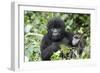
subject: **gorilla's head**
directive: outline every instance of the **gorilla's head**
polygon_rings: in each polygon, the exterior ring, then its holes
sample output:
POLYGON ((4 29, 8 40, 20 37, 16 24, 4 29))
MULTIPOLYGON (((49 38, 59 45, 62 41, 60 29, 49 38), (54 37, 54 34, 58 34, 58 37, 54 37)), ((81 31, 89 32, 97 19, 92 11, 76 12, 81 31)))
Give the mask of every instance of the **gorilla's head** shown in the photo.
POLYGON ((63 39, 65 30, 65 26, 64 21, 59 18, 54 18, 50 20, 49 19, 47 27, 48 29, 48 35, 51 40, 57 42, 55 41, 59 41, 63 39))

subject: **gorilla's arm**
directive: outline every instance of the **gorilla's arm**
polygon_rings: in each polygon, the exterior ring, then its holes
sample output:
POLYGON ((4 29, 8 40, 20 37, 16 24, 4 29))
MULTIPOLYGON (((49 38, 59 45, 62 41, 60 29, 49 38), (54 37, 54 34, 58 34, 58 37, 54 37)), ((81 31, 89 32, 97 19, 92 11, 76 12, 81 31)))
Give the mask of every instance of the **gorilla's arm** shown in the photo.
POLYGON ((82 53, 84 49, 85 45, 84 44, 83 39, 81 39, 78 46, 79 48, 79 55, 82 55, 82 53))
POLYGON ((60 48, 57 43, 54 43, 50 40, 49 39, 47 36, 48 35, 44 36, 41 44, 41 56, 42 60, 50 60, 50 58, 53 53, 54 52, 55 52, 60 49, 60 48))
MULTIPOLYGON (((72 41, 74 34, 75 33, 67 32, 67 30, 64 34, 64 38, 67 39, 67 44, 72 47, 72 41)), ((66 40, 65 39, 65 41, 66 41, 66 40)))
MULTIPOLYGON (((76 40, 73 40, 73 37, 76 35, 78 35, 70 32, 65 32, 63 43, 64 42, 68 44, 68 46, 72 47, 76 47, 78 49, 77 53, 80 57, 82 54, 84 49, 84 45, 83 38, 80 37, 76 39, 76 40), (74 44, 73 44, 73 41, 78 43, 74 44), (76 41, 78 39, 79 41, 78 42, 76 41)), ((79 36, 80 36, 80 35, 79 34, 79 36)), ((74 48, 73 49, 74 51, 74 48)))
MULTIPOLYGON (((83 40, 83 38, 82 37, 78 39, 81 41, 77 42, 77 44, 75 45, 72 43, 74 35, 78 35, 70 32, 66 32, 65 34, 65 38, 68 39, 68 44, 72 47, 78 47, 79 49, 79 50, 78 54, 81 55, 83 51, 85 46, 83 40)), ((79 34, 79 36, 80 36, 80 35, 79 34)))

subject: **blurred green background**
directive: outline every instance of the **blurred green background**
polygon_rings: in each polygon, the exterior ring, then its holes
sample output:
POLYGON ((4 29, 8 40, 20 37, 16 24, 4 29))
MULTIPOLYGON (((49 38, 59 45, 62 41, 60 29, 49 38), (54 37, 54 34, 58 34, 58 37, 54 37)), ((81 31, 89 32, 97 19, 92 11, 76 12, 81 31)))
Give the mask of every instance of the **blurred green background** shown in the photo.
MULTIPOLYGON (((43 37, 47 32, 47 26, 46 28, 49 19, 53 18, 54 17, 59 17, 63 20, 64 20, 66 27, 66 31, 72 32, 74 33, 78 33, 78 32, 82 34, 83 36, 83 40, 85 44, 84 52, 83 53, 81 57, 82 59, 86 59, 90 58, 90 14, 86 14, 82 13, 84 14, 76 13, 68 13, 52 12, 45 12, 33 11, 29 11, 25 10, 24 13, 24 48, 25 58, 25 62, 30 61, 41 61, 40 51, 40 47, 41 41, 43 37)), ((60 56, 60 51, 58 51, 52 55, 51 59, 54 60, 62 60, 62 58, 60 56)))

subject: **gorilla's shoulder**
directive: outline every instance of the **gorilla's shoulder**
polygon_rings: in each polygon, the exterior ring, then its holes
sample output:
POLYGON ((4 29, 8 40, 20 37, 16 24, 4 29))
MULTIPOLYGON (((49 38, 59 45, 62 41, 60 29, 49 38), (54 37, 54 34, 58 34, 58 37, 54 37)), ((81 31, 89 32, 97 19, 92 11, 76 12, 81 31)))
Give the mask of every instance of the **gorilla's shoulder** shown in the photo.
POLYGON ((75 33, 69 32, 65 32, 65 36, 70 37, 72 37, 74 34, 75 33))
POLYGON ((65 32, 65 35, 64 36, 70 40, 72 40, 72 39, 74 35, 74 33, 69 32, 65 32))
POLYGON ((43 36, 43 40, 48 41, 49 39, 48 35, 47 34, 43 36))

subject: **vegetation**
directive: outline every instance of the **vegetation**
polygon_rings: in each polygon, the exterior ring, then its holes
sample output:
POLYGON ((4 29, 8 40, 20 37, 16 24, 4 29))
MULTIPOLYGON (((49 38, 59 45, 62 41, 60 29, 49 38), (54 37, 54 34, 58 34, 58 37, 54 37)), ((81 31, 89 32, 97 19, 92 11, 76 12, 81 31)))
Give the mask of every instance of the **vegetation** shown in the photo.
MULTIPOLYGON (((25 53, 25 61, 41 61, 40 50, 40 44, 43 37, 47 32, 47 26, 46 28, 48 20, 54 17, 59 17, 63 20, 64 20, 66 28, 66 32, 67 31, 75 33, 79 33, 78 32, 82 34, 84 42, 85 42, 85 48, 83 53, 81 57, 82 59, 86 59, 90 58, 90 14, 86 14, 74 13, 68 13, 52 12, 47 12, 31 11, 24 11, 24 43, 25 49, 24 47, 25 51, 24 51, 25 53), (28 60, 26 60, 27 57, 28 60)), ((70 47, 63 47, 64 49, 62 49, 54 53, 51 57, 52 60, 62 60, 61 56, 60 58, 60 53, 64 50, 66 54, 67 53, 71 52, 70 51, 69 49, 71 49, 70 47), (64 48, 68 48, 66 49, 64 48)))

